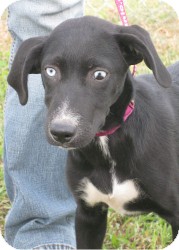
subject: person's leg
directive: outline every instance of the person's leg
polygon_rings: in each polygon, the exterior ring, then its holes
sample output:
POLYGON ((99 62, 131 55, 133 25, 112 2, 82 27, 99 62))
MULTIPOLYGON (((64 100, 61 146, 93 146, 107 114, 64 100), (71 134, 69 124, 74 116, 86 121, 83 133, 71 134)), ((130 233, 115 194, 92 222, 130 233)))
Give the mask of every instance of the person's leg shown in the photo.
MULTIPOLYGON (((8 194, 12 203, 12 207, 6 219, 5 229, 6 239, 9 244, 18 249, 29 249, 41 247, 41 249, 68 249, 68 245, 75 247, 74 222, 75 203, 68 189, 66 182, 65 172, 66 152, 47 143, 44 128, 45 111, 44 100, 44 92, 41 81, 40 75, 31 75, 28 82, 29 90, 29 100, 26 106, 21 107, 16 93, 12 88, 8 88, 5 107, 5 124, 4 157, 5 179, 8 194)), ((69 1, 55 0, 24 0, 15 3, 9 7, 9 29, 13 37, 13 43, 11 52, 10 65, 18 48, 22 41, 30 37, 42 35, 47 35, 53 28, 66 19, 81 16, 83 11, 82 0, 73 0, 69 1)))

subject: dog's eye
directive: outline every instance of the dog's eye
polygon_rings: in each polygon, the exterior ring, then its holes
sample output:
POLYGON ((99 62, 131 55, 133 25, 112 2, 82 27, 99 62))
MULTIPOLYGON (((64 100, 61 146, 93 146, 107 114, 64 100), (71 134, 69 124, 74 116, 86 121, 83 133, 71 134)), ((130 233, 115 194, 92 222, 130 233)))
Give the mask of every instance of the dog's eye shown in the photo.
POLYGON ((98 71, 94 72, 94 79, 100 81, 100 80, 104 80, 104 79, 107 75, 108 74, 104 71, 98 71))
POLYGON ((52 77, 56 75, 56 70, 53 68, 49 67, 45 69, 48 76, 52 77))

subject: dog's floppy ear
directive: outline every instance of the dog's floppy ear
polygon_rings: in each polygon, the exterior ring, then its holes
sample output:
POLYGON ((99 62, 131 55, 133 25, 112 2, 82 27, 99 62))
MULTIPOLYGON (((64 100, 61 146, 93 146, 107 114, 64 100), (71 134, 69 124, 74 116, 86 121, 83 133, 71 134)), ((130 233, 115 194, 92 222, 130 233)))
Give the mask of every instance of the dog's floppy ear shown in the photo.
POLYGON ((139 26, 135 25, 131 25, 133 26, 117 26, 117 34, 115 34, 115 37, 120 46, 123 55, 128 65, 134 65, 144 60, 147 66, 152 70, 155 77, 159 84, 164 87, 168 87, 170 86, 172 81, 170 75, 160 59, 152 42, 149 33, 145 30, 139 26))
POLYGON ((17 52, 15 57, 9 74, 7 80, 9 84, 10 85, 15 89, 18 94, 20 103, 24 106, 27 102, 28 98, 28 86, 27 88, 28 74, 32 73, 36 74, 40 73, 41 63, 41 53, 45 42, 47 37, 35 37, 26 40, 22 43, 17 52))

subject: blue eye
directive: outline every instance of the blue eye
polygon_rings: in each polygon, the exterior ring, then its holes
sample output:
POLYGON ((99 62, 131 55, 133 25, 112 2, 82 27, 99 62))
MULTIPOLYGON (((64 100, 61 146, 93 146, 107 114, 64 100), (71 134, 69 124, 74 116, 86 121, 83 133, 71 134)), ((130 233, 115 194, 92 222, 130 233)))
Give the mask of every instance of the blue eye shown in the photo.
POLYGON ((50 67, 49 67, 45 69, 48 76, 52 77, 56 75, 56 70, 54 68, 50 67))
POLYGON ((94 79, 100 81, 100 80, 104 80, 107 75, 108 74, 104 71, 102 71, 98 70, 100 71, 95 71, 94 74, 94 79))

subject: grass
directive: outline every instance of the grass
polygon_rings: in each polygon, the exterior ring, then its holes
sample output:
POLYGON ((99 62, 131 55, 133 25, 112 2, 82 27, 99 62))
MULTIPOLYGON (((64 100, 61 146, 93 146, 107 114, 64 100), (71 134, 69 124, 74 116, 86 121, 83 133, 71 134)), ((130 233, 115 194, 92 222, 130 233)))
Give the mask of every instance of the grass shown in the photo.
MULTIPOLYGON (((111 210, 110 210, 108 218, 108 228, 103 249, 161 249, 167 246, 171 241, 171 227, 162 219, 152 213, 135 217, 122 217, 111 210)), ((126 9, 130 24, 137 24, 142 26, 149 31, 159 54, 165 65, 168 65, 176 61, 177 61, 179 52, 179 22, 175 13, 172 9, 161 1, 151 0, 142 1, 140 0, 127 0, 126 9)), ((0 82, 1 86, 0 91, 0 169, 0 227, 3 228, 5 216, 10 206, 5 189, 3 178, 2 158, 3 150, 3 108, 6 86, 6 79, 8 72, 8 64, 10 41, 6 28, 5 22, 6 16, 0 26, 0 35, 4 38, 0 40, 0 82)), ((120 23, 118 13, 115 4, 113 0, 106 1, 98 0, 87 0, 87 9, 86 14, 95 15, 99 16, 114 23, 120 23)), ((137 74, 146 72, 150 72, 142 62, 137 68, 137 74)))
POLYGON ((161 249, 171 243, 171 229, 169 225, 162 219, 156 215, 152 213, 146 215, 142 215, 135 217, 127 217, 129 216, 122 217, 114 212, 110 210, 108 221, 108 229, 105 241, 105 249, 161 249))

